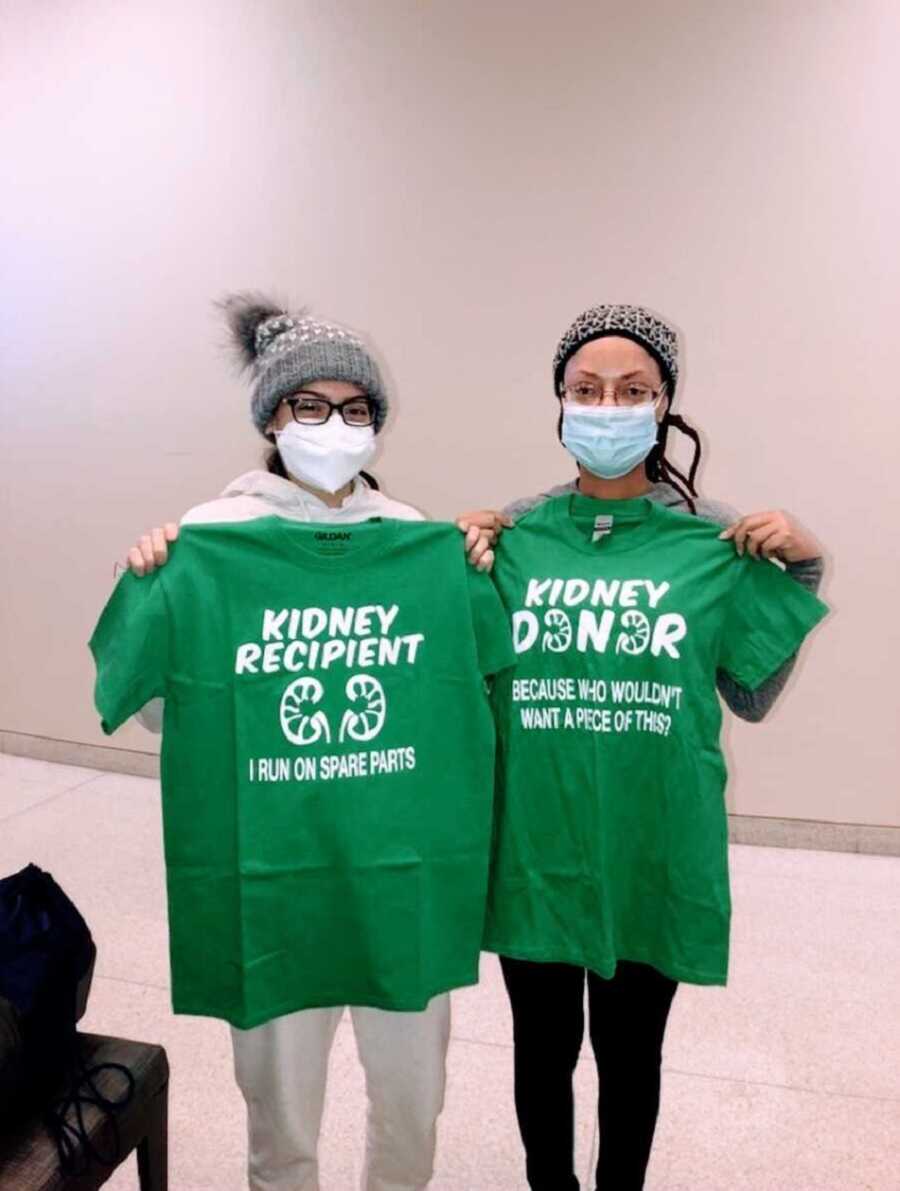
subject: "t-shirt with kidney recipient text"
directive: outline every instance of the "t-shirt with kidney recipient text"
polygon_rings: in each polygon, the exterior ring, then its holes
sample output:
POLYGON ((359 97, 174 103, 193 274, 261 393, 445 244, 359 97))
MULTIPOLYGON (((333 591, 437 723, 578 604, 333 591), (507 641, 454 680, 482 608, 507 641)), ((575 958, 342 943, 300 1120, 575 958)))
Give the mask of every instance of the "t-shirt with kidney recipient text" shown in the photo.
POLYGON ((513 662, 507 618, 490 580, 467 564, 459 531, 450 524, 387 521, 310 527, 272 516, 244 523, 184 527, 166 566, 148 577, 122 576, 90 640, 97 665, 96 704, 108 733, 154 696, 165 696, 161 772, 174 1010, 216 1016, 244 1029, 302 1008, 348 1004, 416 1011, 441 991, 476 982, 486 894, 495 752, 493 723, 485 680, 513 662))

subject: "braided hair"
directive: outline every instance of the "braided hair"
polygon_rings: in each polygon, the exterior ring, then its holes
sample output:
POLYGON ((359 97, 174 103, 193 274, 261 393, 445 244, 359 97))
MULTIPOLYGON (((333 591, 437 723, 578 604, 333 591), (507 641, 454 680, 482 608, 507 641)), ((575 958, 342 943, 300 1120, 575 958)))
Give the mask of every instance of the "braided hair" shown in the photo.
POLYGON ((673 414, 669 409, 659 425, 656 444, 645 461, 645 466, 648 478, 652 482, 665 482, 674 488, 684 500, 693 515, 697 515, 695 499, 698 495, 695 482, 702 452, 700 437, 697 431, 679 414, 673 414), (666 456, 666 448, 669 430, 672 426, 693 441, 694 451, 692 460, 686 476, 666 456))

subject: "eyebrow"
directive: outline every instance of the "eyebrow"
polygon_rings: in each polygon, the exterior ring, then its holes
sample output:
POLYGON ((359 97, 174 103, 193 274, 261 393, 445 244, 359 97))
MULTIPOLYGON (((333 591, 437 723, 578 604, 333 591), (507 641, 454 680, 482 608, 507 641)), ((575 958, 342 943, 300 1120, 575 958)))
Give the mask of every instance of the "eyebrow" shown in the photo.
POLYGON ((333 399, 325 394, 315 390, 305 388, 296 391, 292 396, 298 398, 303 395, 328 401, 334 404, 346 404, 353 401, 371 400, 367 394, 356 394, 340 398, 333 399))
MULTIPOLYGON (((637 376, 649 376, 649 371, 642 369, 638 369, 615 378, 618 380, 626 380, 631 379, 637 376)), ((575 375, 579 375, 588 376, 599 380, 603 379, 600 375, 584 368, 580 368, 576 370, 575 375)))

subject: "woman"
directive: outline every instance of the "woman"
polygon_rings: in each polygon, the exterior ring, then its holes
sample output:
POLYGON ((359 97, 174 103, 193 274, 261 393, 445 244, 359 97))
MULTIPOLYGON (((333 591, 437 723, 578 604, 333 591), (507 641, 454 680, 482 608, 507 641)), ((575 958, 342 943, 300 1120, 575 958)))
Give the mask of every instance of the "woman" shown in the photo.
MULTIPOLYGON (((268 455, 266 471, 249 471, 230 484, 219 499, 197 506, 183 516, 182 525, 245 521, 271 516, 330 525, 346 525, 375 518, 421 521, 418 510, 385 497, 366 473, 387 414, 387 395, 376 363, 362 339, 345 328, 304 313, 291 314, 264 298, 237 296, 225 301, 225 313, 243 364, 253 370, 255 385, 251 409, 254 425, 275 448, 268 455)), ((236 1076, 249 1110, 249 1182, 254 1191, 317 1191, 318 1181, 316 1152, 324 1099, 329 1051, 344 1009, 337 1007, 292 1012, 250 1029, 232 1029, 236 1076)), ((423 1012, 400 1012, 351 1006, 353 1024, 370 1100, 365 1186, 368 1191, 417 1191, 427 1185, 433 1169, 436 1123, 443 1102, 450 1021, 449 993, 434 997, 423 1012)), ((133 572, 145 575, 167 561, 169 545, 179 534, 172 523, 145 536, 128 554, 133 572)), ((157 700, 139 715, 146 727, 161 730, 161 700, 157 700)))
MULTIPOLYGON (((694 483, 700 452, 698 436, 671 408, 678 377, 677 337, 673 329, 641 307, 603 306, 586 311, 561 338, 552 367, 561 441, 578 462, 578 480, 495 513, 470 514, 461 523, 500 536, 494 578, 512 617, 519 667, 502 676, 495 691, 502 755, 485 947, 499 954, 514 1021, 516 1107, 533 1191, 574 1191, 572 1077, 582 1041, 584 980, 588 987, 590 1030, 600 1081, 598 1188, 628 1191, 642 1187, 659 1106, 661 1048, 668 1014, 679 980, 721 985, 726 979, 729 908, 723 762, 717 745, 720 715, 715 686, 738 716, 759 721, 771 707, 791 671, 800 641, 825 610, 812 595, 823 572, 816 541, 781 513, 737 518, 724 507, 697 497, 694 483), (686 477, 665 456, 671 426, 692 437, 696 454, 686 477), (783 560, 789 577, 765 561, 783 560)), ((488 543, 474 546, 481 561, 493 559, 488 543)))

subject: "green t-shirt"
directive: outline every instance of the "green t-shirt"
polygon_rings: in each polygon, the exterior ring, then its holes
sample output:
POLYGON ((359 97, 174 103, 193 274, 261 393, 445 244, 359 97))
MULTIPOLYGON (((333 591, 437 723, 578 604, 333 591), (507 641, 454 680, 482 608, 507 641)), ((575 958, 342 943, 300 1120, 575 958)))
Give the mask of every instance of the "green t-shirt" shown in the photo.
POLYGON ((493 575, 511 619, 518 664, 499 678, 494 691, 500 741, 495 839, 485 938, 486 949, 516 958, 581 965, 609 978, 619 959, 648 963, 673 979, 705 984, 726 982, 730 907, 727 861, 727 822, 723 795, 726 773, 719 742, 721 715, 715 682, 719 668, 752 690, 789 658, 827 609, 772 562, 737 557, 732 543, 718 540, 720 527, 647 500, 597 501, 577 494, 547 501, 503 535, 493 575))
POLYGON ((493 796, 495 733, 485 679, 513 663, 507 616, 489 579, 468 566, 459 532, 452 524, 389 522, 308 526, 271 516, 248 523, 184 527, 166 566, 149 577, 122 576, 89 643, 97 663, 96 704, 108 734, 155 695, 165 697, 161 767, 173 994, 175 1012, 216 1016, 244 1028, 307 1007, 352 1004, 415 1012, 444 990, 475 983, 484 918, 493 796))

